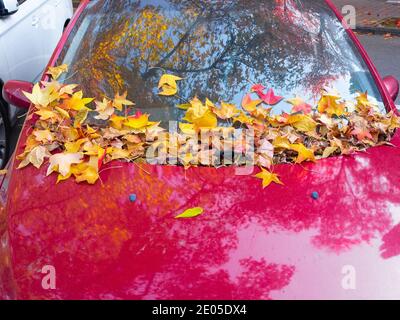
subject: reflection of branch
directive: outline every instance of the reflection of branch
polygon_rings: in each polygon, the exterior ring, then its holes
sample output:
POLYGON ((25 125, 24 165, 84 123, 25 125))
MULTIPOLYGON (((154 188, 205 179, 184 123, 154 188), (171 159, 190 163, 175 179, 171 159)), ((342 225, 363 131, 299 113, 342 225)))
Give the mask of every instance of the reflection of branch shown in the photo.
POLYGON ((176 214, 185 208, 186 208, 192 204, 196 198, 197 197, 201 194, 202 194, 206 187, 205 184, 202 184, 201 189, 196 192, 180 206, 173 211, 174 214, 176 214))
MULTIPOLYGON (((175 53, 178 49, 188 38, 197 25, 203 20, 202 13, 200 13, 196 19, 186 32, 181 38, 172 50, 158 62, 155 66, 156 67, 160 67, 175 53)), ((147 75, 143 76, 146 77, 146 76, 147 75)))
POLYGON ((216 68, 217 65, 224 60, 225 57, 232 48, 234 44, 236 39, 235 35, 231 32, 231 37, 225 48, 222 53, 218 56, 212 64, 207 67, 202 68, 198 69, 181 69, 165 67, 163 68, 165 69, 172 72, 181 73, 192 73, 209 71, 210 70, 216 68))
POLYGON ((164 67, 164 69, 171 72, 180 73, 192 73, 203 72, 208 71, 216 67, 215 66, 214 62, 213 64, 207 67, 199 69, 180 69, 174 68, 164 67))

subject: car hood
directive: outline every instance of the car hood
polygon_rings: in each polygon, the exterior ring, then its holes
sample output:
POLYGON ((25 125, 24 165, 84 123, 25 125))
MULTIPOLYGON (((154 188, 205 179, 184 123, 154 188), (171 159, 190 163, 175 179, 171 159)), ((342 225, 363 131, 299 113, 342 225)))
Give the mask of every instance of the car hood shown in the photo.
MULTIPOLYGON (((75 184, 72 180, 56 185, 56 177, 45 178, 45 169, 13 170, 8 197, 8 230, 12 269, 18 298, 35 299, 251 299, 400 298, 400 183, 400 149, 384 145, 350 157, 339 157, 322 160, 313 164, 276 166, 275 170, 285 185, 273 185, 263 190, 260 181, 251 175, 237 175, 235 168, 192 168, 185 170, 181 167, 141 165, 113 162, 101 172, 101 182, 94 186, 75 184), (55 267, 56 290, 46 290, 42 288, 43 266, 55 267), (175 219, 185 210, 194 207, 204 207, 204 214, 192 219, 175 219)), ((398 146, 398 135, 392 142, 398 146)))

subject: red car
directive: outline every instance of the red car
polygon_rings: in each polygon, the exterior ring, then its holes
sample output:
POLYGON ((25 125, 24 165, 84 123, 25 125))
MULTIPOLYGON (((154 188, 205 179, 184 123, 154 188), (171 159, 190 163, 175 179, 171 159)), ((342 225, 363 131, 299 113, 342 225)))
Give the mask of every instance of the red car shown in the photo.
MULTIPOLYGON (((400 138, 398 131, 389 146, 372 147, 367 152, 321 160, 303 166, 283 164, 274 168, 286 185, 273 185, 263 190, 252 175, 237 176, 234 167, 217 168, 197 167, 186 171, 183 167, 115 162, 104 168, 96 185, 79 185, 70 180, 56 185, 56 176, 46 177, 46 168, 17 170, 17 161, 13 158, 8 167, 8 174, 1 178, 0 219, 0 298, 7 299, 356 299, 399 299, 400 295, 400 138), (206 213, 195 219, 179 220, 173 218, 185 209, 202 206, 206 213)), ((159 121, 175 120, 182 116, 176 106, 177 99, 161 99, 154 90, 162 70, 181 75, 189 81, 182 82, 180 96, 187 98, 197 94, 238 104, 251 83, 268 83, 281 95, 287 97, 299 95, 312 104, 323 86, 335 86, 346 99, 358 91, 368 92, 382 109, 397 112, 394 102, 398 93, 398 83, 393 77, 381 78, 354 34, 342 25, 340 15, 330 1, 281 0, 179 1, 97 1, 82 1, 48 65, 69 64, 69 71, 61 80, 67 83, 80 83, 87 97, 126 90, 139 106, 159 121)), ((4 85, 4 98, 21 108, 30 105, 20 92, 32 88, 32 84, 12 81, 4 85)), ((18 142, 16 154, 23 152, 30 126, 27 121, 18 142)), ((277 108, 284 111, 288 106, 283 102, 277 108)))

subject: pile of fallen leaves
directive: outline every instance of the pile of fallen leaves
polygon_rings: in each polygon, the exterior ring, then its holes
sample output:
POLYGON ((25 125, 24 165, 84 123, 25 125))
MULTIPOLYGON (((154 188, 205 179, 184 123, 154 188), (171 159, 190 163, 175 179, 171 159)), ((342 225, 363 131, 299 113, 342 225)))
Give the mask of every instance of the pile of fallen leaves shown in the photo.
MULTIPOLYGON (((48 159, 48 176, 54 172, 58 173, 58 182, 74 177, 77 182, 97 183, 103 165, 115 160, 134 162, 149 160, 146 156, 149 149, 157 149, 157 154, 176 154, 178 164, 188 167, 194 165, 221 166, 221 159, 228 144, 234 152, 232 164, 240 165, 246 163, 246 154, 254 149, 254 164, 263 168, 256 177, 262 179, 264 188, 273 182, 281 183, 277 175, 271 172, 273 165, 281 163, 299 163, 340 155, 346 155, 378 145, 388 144, 394 132, 400 125, 399 119, 392 113, 385 114, 380 112, 375 101, 368 98, 367 93, 359 93, 355 102, 343 101, 338 92, 332 89, 323 89, 320 101, 315 108, 298 97, 286 101, 293 106, 292 112, 273 116, 272 107, 284 99, 260 84, 252 86, 250 93, 244 96, 241 106, 223 102, 216 104, 207 99, 204 103, 197 98, 176 107, 185 110, 186 114, 179 126, 179 132, 169 133, 156 122, 151 122, 149 115, 137 111, 134 102, 127 100, 127 94, 116 94, 114 98, 105 97, 100 101, 85 97, 75 84, 63 85, 56 80, 69 68, 65 65, 50 68, 51 81, 35 85, 31 93, 24 93, 34 106, 30 115, 34 124, 26 143, 24 152, 17 157, 21 161, 19 169, 31 165, 39 169, 48 159), (250 144, 244 134, 231 139, 223 139, 239 128, 251 130, 254 134, 254 141, 250 144), (210 146, 202 147, 192 142, 203 136, 204 145, 204 132, 209 135, 210 146), (100 121, 101 125, 90 125, 89 117, 100 121)), ((159 83, 160 95, 166 97, 177 95, 180 77, 164 74, 159 83)))

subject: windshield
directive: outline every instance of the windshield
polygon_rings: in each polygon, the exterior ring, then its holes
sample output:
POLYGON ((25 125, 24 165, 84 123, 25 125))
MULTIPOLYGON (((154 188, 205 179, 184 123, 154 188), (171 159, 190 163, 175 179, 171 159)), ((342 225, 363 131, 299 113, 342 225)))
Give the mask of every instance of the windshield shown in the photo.
MULTIPOLYGON (((196 96, 201 100, 224 101, 240 105, 244 95, 249 91, 252 85, 259 83, 274 89, 276 94, 289 99, 298 96, 315 106, 320 97, 321 89, 325 86, 336 88, 344 99, 352 100, 357 91, 368 91, 369 96, 378 100, 380 109, 384 110, 382 99, 369 71, 343 27, 325 1, 281 0, 234 0, 226 1, 182 0, 148 1, 127 0, 123 1, 97 0, 90 3, 76 25, 58 61, 70 65, 69 72, 61 79, 68 83, 79 83, 87 95, 101 100, 104 93, 112 97, 114 93, 128 91, 128 97, 135 101, 138 109, 151 115, 152 119, 158 121, 181 120, 185 112, 175 107, 196 96), (174 74, 186 80, 179 83, 179 96, 165 97, 158 95, 157 83, 164 72, 174 74)), ((273 108, 273 113, 289 112, 293 106, 283 100, 273 108)))

